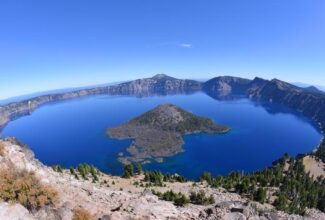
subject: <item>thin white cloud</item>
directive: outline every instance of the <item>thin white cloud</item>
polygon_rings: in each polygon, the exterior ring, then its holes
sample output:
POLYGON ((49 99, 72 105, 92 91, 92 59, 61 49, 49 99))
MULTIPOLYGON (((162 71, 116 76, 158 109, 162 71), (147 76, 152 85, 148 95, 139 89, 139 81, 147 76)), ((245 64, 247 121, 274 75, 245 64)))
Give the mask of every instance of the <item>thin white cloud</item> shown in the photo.
POLYGON ((177 46, 183 48, 192 48, 192 44, 186 43, 178 43, 177 46))
POLYGON ((182 48, 189 49, 193 48, 193 45, 189 43, 185 43, 179 42, 175 41, 177 42, 165 42, 157 44, 146 45, 149 47, 162 47, 166 46, 171 47, 177 47, 182 48))

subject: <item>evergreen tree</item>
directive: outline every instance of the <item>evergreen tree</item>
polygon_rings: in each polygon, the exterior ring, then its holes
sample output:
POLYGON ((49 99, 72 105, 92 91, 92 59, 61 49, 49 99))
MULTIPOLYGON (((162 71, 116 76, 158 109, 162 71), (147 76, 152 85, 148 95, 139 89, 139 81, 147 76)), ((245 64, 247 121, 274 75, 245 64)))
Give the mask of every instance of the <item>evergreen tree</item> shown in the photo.
POLYGON ((207 181, 207 183, 211 184, 212 182, 212 176, 210 172, 205 171, 205 173, 204 171, 200 178, 200 181, 207 181))
POLYGON ((126 164, 124 167, 124 173, 122 177, 125 178, 129 178, 133 176, 134 174, 133 169, 133 165, 131 164, 126 164))
POLYGON ((135 166, 135 171, 137 174, 141 174, 143 171, 141 164, 142 163, 136 163, 135 166))
POLYGON ((254 196, 254 199, 259 202, 263 204, 264 203, 265 203, 267 195, 266 189, 265 189, 261 187, 259 188, 258 188, 254 196))
POLYGON ((288 199, 287 199, 285 194, 283 193, 279 193, 278 198, 274 201, 274 205, 278 210, 287 211, 288 207, 288 199))

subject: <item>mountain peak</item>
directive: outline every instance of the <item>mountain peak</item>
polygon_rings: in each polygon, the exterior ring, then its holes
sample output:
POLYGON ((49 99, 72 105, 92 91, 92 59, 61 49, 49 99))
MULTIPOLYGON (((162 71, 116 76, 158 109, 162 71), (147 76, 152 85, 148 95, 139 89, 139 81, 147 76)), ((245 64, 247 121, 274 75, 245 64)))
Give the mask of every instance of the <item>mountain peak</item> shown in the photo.
POLYGON ((174 79, 174 78, 165 74, 161 73, 159 74, 157 74, 152 77, 154 79, 163 79, 167 78, 170 79, 174 79))
POLYGON ((323 94, 325 93, 316 87, 314 86, 309 86, 303 89, 307 90, 306 91, 314 93, 319 93, 323 94))
POLYGON ((279 89, 284 90, 302 90, 302 89, 296 86, 286 82, 280 80, 275 78, 276 79, 272 79, 271 82, 275 84, 279 89))

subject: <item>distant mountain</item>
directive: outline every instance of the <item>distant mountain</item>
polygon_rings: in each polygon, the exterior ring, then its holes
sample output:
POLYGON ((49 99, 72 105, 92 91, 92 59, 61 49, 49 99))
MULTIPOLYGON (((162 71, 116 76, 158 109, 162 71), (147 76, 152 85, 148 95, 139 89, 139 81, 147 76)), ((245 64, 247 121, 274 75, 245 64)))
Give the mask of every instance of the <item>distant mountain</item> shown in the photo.
POLYGON ((237 77, 226 76, 222 76, 220 77, 216 77, 205 82, 203 86, 203 90, 209 93, 215 94, 216 93, 219 95, 223 95, 225 96, 231 94, 243 94, 249 87, 250 80, 237 77))
POLYGON ((325 93, 324 91, 322 91, 316 87, 314 86, 311 86, 304 88, 305 90, 310 92, 317 93, 325 93))
POLYGON ((158 74, 150 78, 139 79, 132 81, 123 83, 113 86, 109 87, 109 93, 112 94, 127 95, 131 95, 146 96, 156 94, 163 95, 170 94, 189 93, 201 90, 202 86, 202 83, 194 80, 180 79, 175 78, 168 76, 164 74, 158 74))
POLYGON ((308 89, 309 87, 313 87, 317 89, 318 91, 325 92, 325 86, 315 85, 305 84, 307 83, 294 82, 296 83, 292 83, 292 84, 302 88, 304 88, 308 89))
POLYGON ((5 99, 0 100, 0 105, 3 105, 15 102, 17 102, 29 99, 35 98, 41 96, 53 94, 60 94, 65 93, 82 90, 84 89, 88 89, 107 86, 118 84, 122 82, 115 82, 113 83, 109 83, 86 86, 78 87, 67 88, 52 90, 37 92, 25 95, 17 96, 5 99))

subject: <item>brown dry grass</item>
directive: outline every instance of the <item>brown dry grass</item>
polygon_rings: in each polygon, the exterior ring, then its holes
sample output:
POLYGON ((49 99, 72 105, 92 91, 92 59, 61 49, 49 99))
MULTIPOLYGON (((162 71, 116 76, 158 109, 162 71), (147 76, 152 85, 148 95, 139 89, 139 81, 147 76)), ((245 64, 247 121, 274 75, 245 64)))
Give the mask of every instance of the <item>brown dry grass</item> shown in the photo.
POLYGON ((4 142, 0 142, 0 156, 4 156, 5 154, 5 147, 3 143, 4 142))
POLYGON ((91 214, 86 210, 81 208, 77 208, 73 210, 73 219, 71 220, 91 220, 92 218, 91 214))
POLYGON ((5 201, 14 203, 18 202, 30 210, 36 210, 46 205, 52 205, 56 202, 57 198, 57 192, 49 186, 42 185, 39 180, 35 177, 34 173, 25 171, 17 171, 14 169, 2 169, 0 172, 0 199, 5 201))

